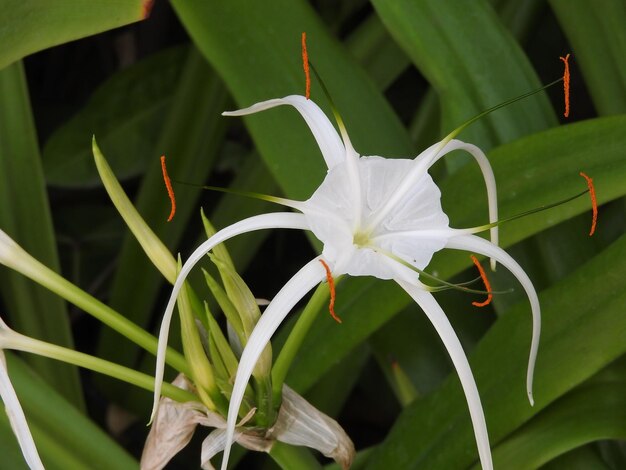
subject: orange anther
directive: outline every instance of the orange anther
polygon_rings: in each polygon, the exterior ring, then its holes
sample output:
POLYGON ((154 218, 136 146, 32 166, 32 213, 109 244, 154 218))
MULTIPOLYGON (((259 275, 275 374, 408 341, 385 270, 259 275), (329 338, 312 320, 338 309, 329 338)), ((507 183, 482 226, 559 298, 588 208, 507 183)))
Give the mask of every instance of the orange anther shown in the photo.
POLYGON ((483 302, 472 302, 472 305, 479 307, 483 307, 491 303, 493 297, 490 284, 484 270, 478 260, 474 255, 471 255, 471 258, 474 264, 477 268, 479 272, 481 278, 485 286, 487 293, 487 299, 483 302))
POLYGON ((141 14, 141 19, 147 19, 149 16, 153 7, 154 1, 155 0, 144 0, 142 1, 141 14))
POLYGON ((306 44, 306 32, 302 32, 301 46, 302 50, 302 55, 303 67, 305 75, 305 96, 307 100, 310 99, 310 87, 311 83, 310 78, 308 55, 306 44))
POLYGON ((334 310, 335 298, 335 287, 334 280, 332 276, 331 271, 327 263, 323 259, 318 259, 323 266, 325 270, 330 293, 329 311, 333 319, 338 323, 342 323, 342 320, 336 314, 334 310))
POLYGON ((564 83, 564 98, 565 106, 564 117, 568 117, 570 109, 570 73, 568 60, 571 54, 568 54, 564 57, 560 57, 564 64, 563 85, 564 83))
POLYGON ((598 213, 597 202, 595 191, 592 178, 591 178, 583 172, 580 172, 580 176, 584 177, 587 183, 592 204, 592 222, 590 231, 589 236, 592 236, 594 234, 596 226, 598 213))
POLYGON ((165 160, 165 154, 161 158, 161 165, 163 176, 167 191, 171 204, 171 211, 167 220, 168 222, 172 220, 175 214, 176 210, 176 204, 174 192, 172 186, 171 181, 167 172, 165 160))

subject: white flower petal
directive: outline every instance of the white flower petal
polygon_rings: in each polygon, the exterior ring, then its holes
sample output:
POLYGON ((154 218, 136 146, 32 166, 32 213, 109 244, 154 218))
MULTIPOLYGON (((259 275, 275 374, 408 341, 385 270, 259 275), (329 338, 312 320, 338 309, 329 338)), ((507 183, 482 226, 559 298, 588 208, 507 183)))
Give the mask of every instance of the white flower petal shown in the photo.
POLYGON ((158 406, 163 378, 166 352, 169 330, 174 308, 178 294, 187 276, 193 267, 215 246, 237 235, 257 230, 274 228, 300 229, 305 230, 309 228, 305 218, 302 214, 276 212, 255 216, 240 221, 221 230, 200 245, 192 254, 184 264, 176 280, 161 323, 156 365, 154 399, 151 421, 154 419, 158 406))
POLYGON ((309 127, 321 151, 327 166, 330 169, 345 160, 346 151, 341 139, 333 126, 323 111, 311 100, 299 95, 291 95, 280 99, 274 99, 258 103, 247 108, 221 113, 226 116, 241 116, 251 114, 282 105, 290 105, 296 108, 305 120, 309 127))
POLYGON ((6 360, 4 353, 0 350, 0 398, 2 398, 11 427, 16 437, 24 457, 28 465, 31 470, 45 470, 37 450, 25 416, 15 391, 8 375, 6 360))
POLYGON ((541 327, 541 319, 540 306, 537 294, 531 281, 524 271, 514 259, 502 249, 486 240, 474 235, 462 235, 448 240, 446 248, 465 250, 484 255, 496 260, 506 267, 518 280, 523 287, 530 301, 533 320, 532 336, 528 367, 527 370, 527 394, 531 405, 534 405, 533 392, 533 378, 540 337, 541 327))
MULTIPOLYGON (((492 223, 498 220, 497 197, 497 193, 495 177, 490 163, 483 151, 474 145, 463 142, 459 140, 452 139, 446 147, 446 152, 450 152, 454 150, 464 150, 471 154, 475 159, 482 173, 486 187, 488 200, 489 222, 492 223)), ((499 242, 498 226, 490 228, 490 234, 491 242, 498 246, 499 242)), ((439 153, 431 158, 430 166, 446 154, 439 153)), ((496 269, 496 260, 492 258, 490 262, 492 271, 496 269)))
POLYGON ((435 328, 446 348, 455 367, 465 394, 469 409, 478 449, 480 460, 483 470, 492 470, 493 466, 485 418, 477 388, 468 361, 461 344, 444 312, 431 294, 416 286, 403 281, 398 281, 399 285, 418 303, 435 328))
POLYGON ((233 441, 238 413, 247 384, 258 359, 271 337, 287 315, 301 298, 326 277, 324 268, 317 257, 307 264, 290 279, 276 295, 265 310, 255 328, 250 336, 242 354, 235 380, 229 406, 227 424, 227 440, 222 463, 222 470, 226 470, 231 445, 233 441))

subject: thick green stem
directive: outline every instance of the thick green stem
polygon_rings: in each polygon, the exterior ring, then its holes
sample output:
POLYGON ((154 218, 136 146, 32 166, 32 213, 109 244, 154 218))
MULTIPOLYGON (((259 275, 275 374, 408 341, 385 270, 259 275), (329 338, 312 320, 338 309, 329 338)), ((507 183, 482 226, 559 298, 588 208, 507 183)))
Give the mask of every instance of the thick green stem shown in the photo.
MULTIPOLYGON (((321 309, 328 302, 329 296, 328 284, 324 283, 319 286, 302 312, 276 360, 272 370, 272 386, 275 406, 279 406, 282 389, 287 373, 305 337, 321 309)), ((335 278, 335 286, 341 282, 341 277, 335 278)))
MULTIPOLYGON (((80 308, 100 321, 154 355, 157 351, 157 339, 152 335, 120 314, 87 293, 41 263, 24 251, 21 255, 22 260, 14 265, 9 266, 29 278, 80 308)), ((188 376, 189 368, 184 356, 174 350, 168 349, 166 357, 166 363, 188 376)))
POLYGON ((304 447, 297 447, 276 441, 269 453, 273 460, 284 470, 321 470, 323 467, 314 457, 308 449, 304 447))
MULTIPOLYGON (((3 349, 13 349, 43 356, 104 374, 150 391, 154 391, 154 377, 123 366, 80 352, 34 339, 12 331, 4 331, 0 343, 3 349)), ((199 401, 198 397, 192 393, 179 388, 168 383, 163 383, 162 394, 178 402, 199 401)))

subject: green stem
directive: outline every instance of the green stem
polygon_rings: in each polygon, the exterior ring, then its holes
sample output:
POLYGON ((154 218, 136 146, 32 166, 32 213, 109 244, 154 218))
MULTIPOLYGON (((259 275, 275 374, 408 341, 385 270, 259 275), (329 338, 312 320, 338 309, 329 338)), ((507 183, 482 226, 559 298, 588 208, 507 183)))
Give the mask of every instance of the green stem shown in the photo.
POLYGON ((270 450, 269 454, 276 463, 284 470, 319 470, 323 468, 321 464, 317 461, 307 448, 303 447, 297 447, 276 441, 270 450))
MULTIPOLYGON (((156 356, 158 344, 157 338, 109 307, 87 293, 41 263, 24 251, 21 256, 29 257, 22 262, 10 267, 43 286, 75 305, 152 354, 156 356)), ((174 350, 168 349, 166 356, 166 362, 180 372, 189 375, 189 368, 184 356, 174 350)))
MULTIPOLYGON (((328 284, 324 283, 318 287, 297 321, 294 327, 279 354, 272 368, 272 386, 275 406, 280 406, 281 398, 282 387, 289 369, 305 337, 321 309, 328 302, 329 294, 328 284)), ((335 285, 340 284, 342 277, 335 278, 335 285)))
MULTIPOLYGON (((116 378, 149 391, 154 391, 154 377, 123 366, 80 352, 28 337, 12 331, 4 331, 1 338, 2 349, 18 350, 46 357, 84 368, 116 378)), ((162 394, 179 402, 198 401, 198 397, 192 393, 164 382, 162 394)))

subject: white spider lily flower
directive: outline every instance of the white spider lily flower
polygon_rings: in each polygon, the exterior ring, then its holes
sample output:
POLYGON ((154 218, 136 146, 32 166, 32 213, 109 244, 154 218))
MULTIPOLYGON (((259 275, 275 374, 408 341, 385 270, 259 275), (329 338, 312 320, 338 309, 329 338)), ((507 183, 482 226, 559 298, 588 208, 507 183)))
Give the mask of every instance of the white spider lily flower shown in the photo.
POLYGON ((518 264, 503 250, 497 246, 497 227, 491 229, 491 242, 476 236, 484 228, 454 229, 449 227, 448 218, 441 207, 439 190, 427 172, 436 161, 453 150, 465 150, 473 156, 481 169, 487 189, 490 222, 497 221, 497 204, 495 179, 489 162, 481 150, 473 145, 449 138, 433 145, 413 159, 387 159, 376 156, 360 156, 353 148, 345 130, 340 123, 341 137, 322 111, 313 101, 295 95, 255 104, 248 108, 223 114, 229 116, 242 116, 282 105, 293 105, 307 122, 319 146, 328 169, 325 179, 310 198, 305 202, 276 198, 271 199, 302 213, 271 213, 245 219, 221 230, 197 248, 184 265, 175 284, 163 318, 159 339, 153 417, 158 405, 169 326, 177 296, 184 280, 196 263, 216 245, 234 236, 251 231, 269 228, 283 228, 309 230, 324 244, 322 255, 306 264, 279 292, 269 304, 250 337, 241 357, 229 406, 226 444, 222 468, 226 468, 239 409, 247 383, 257 360, 273 334, 297 302, 327 277, 321 259, 329 266, 334 276, 345 274, 395 280, 419 304, 433 324, 450 355, 459 376, 468 403, 482 467, 487 470, 493 467, 484 415, 475 382, 461 345, 447 318, 425 285, 420 282, 418 272, 427 266, 435 252, 447 248, 471 251, 491 257, 493 268, 497 260, 515 275, 529 296, 533 318, 533 330, 527 376, 527 394, 532 405, 532 380, 540 333, 540 312, 538 298, 531 281, 518 264))
MULTIPOLYGON (((332 458, 344 469, 350 468, 355 452, 353 443, 337 422, 315 408, 302 397, 284 384, 282 404, 275 424, 263 434, 252 431, 237 431, 233 438, 241 445, 247 449, 259 452, 270 452, 276 441, 314 448, 326 456, 332 458)), ((203 404, 196 402, 179 403, 167 397, 163 397, 156 417, 145 444, 140 464, 141 470, 161 470, 181 450, 188 444, 192 437, 197 425, 215 428, 203 441, 201 456, 201 469, 214 470, 210 460, 227 446, 226 420, 218 413, 208 410, 203 404)), ((193 393, 194 387, 181 373, 172 384, 193 393)), ((251 418, 255 411, 253 408, 237 425, 241 426, 251 418)))
POLYGON ((16 437, 25 460, 31 470, 44 470, 43 464, 40 458, 26 419, 22 408, 14 388, 9 378, 5 355, 2 349, 2 335, 14 333, 0 317, 0 397, 3 401, 10 425, 16 437))

